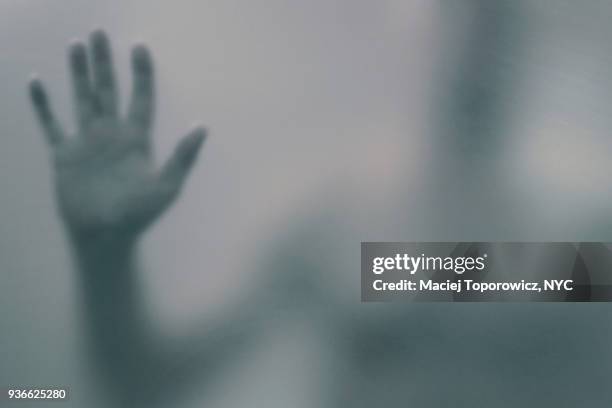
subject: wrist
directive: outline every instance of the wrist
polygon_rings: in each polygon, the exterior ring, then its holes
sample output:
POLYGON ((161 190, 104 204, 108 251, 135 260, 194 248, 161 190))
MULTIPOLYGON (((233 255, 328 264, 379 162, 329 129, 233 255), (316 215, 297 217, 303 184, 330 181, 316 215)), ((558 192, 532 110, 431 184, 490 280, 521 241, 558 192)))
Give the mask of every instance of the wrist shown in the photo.
POLYGON ((104 276, 112 276, 114 272, 121 273, 131 266, 137 246, 137 236, 117 230, 109 231, 98 230, 84 231, 67 228, 67 233, 68 239, 76 261, 80 270, 85 271, 89 275, 104 274, 104 276))

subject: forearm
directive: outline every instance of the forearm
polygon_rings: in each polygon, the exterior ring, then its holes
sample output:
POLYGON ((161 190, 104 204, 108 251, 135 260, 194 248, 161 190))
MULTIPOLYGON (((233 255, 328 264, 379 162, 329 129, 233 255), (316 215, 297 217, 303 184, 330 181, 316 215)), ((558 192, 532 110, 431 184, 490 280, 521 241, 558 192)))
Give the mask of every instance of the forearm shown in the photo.
POLYGON ((244 301, 233 306, 216 319, 209 320, 188 336, 163 337, 153 329, 145 308, 137 268, 137 241, 110 239, 72 240, 75 259, 82 288, 85 318, 88 328, 91 351, 98 366, 118 392, 133 400, 140 400, 158 392, 170 395, 197 381, 199 385, 221 374, 241 352, 249 348, 265 327, 267 309, 259 296, 247 296, 244 301))
POLYGON ((84 303, 87 312, 97 327, 120 328, 132 333, 142 327, 143 320, 140 316, 140 299, 136 271, 136 242, 132 241, 100 238, 93 240, 71 238, 75 261, 84 297, 84 303))
POLYGON ((71 237, 72 245, 82 296, 84 319, 89 340, 89 346, 97 366, 109 377, 123 382, 131 381, 133 372, 139 370, 149 357, 152 337, 149 322, 145 313, 136 270, 136 241, 109 239, 77 239, 71 237))

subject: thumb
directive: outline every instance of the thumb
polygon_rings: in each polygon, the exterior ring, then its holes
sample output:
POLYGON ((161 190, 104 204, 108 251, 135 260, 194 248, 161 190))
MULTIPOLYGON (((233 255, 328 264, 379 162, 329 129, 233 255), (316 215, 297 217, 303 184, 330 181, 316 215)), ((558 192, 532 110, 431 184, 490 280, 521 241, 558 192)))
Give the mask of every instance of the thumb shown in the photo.
POLYGON ((196 160, 201 147, 206 137, 206 132, 203 127, 197 126, 179 142, 172 155, 163 167, 160 174, 160 181, 164 184, 171 187, 177 191, 181 188, 196 160))

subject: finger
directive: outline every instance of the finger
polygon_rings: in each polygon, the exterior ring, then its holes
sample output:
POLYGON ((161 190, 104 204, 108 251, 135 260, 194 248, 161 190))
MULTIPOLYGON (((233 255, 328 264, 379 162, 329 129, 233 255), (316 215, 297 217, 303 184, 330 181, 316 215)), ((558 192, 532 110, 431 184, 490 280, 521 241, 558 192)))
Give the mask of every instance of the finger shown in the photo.
POLYGON ((94 89, 99 105, 100 113, 105 115, 116 116, 118 108, 118 99, 110 43, 104 31, 100 30, 95 30, 90 37, 90 44, 92 52, 93 68, 93 77, 94 89))
POLYGON ((140 130, 142 135, 147 135, 152 123, 154 112, 154 76, 152 59, 148 50, 145 46, 139 45, 134 48, 132 52, 133 87, 132 98, 128 115, 128 120, 135 125, 136 128, 140 130))
POLYGON ((160 179, 165 186, 169 186, 172 191, 178 192, 184 183, 196 159, 202 145, 206 137, 206 130, 199 125, 180 141, 175 150, 172 156, 163 167, 160 175, 160 179))
POLYGON ((95 112, 94 107, 94 96, 90 82, 89 75, 89 70, 85 45, 80 42, 75 42, 70 46, 69 53, 69 64, 72 78, 76 116, 81 130, 85 129, 92 120, 95 112))
POLYGON ((34 77, 30 80, 29 87, 30 96, 33 107, 46 139, 50 146, 55 146, 63 141, 63 132, 55 119, 54 115, 49 102, 49 99, 42 83, 38 78, 34 77))

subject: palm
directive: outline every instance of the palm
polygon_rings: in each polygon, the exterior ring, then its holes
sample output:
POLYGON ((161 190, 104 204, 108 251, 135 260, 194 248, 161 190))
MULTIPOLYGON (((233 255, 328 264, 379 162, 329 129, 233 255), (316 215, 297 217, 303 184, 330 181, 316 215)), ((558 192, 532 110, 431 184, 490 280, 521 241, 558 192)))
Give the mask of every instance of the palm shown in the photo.
POLYGON ((154 105, 153 78, 153 66, 147 49, 141 46, 135 48, 132 56, 134 84, 133 95, 128 114, 123 118, 118 114, 117 97, 109 44, 104 33, 98 30, 91 36, 91 60, 93 67, 93 75, 89 71, 86 47, 79 43, 72 45, 70 51, 70 64, 74 86, 76 115, 79 123, 79 130, 73 138, 67 138, 54 119, 46 94, 39 80, 35 79, 31 84, 31 96, 39 118, 52 149, 54 159, 55 181, 60 212, 71 231, 104 232, 109 231, 141 231, 161 213, 177 195, 195 159, 204 136, 202 128, 196 129, 181 141, 174 154, 161 171, 155 171, 150 160, 151 129, 154 105))
POLYGON ((145 222, 162 210, 163 197, 161 183, 156 177, 148 157, 142 149, 133 142, 124 125, 116 121, 104 120, 97 124, 96 134, 92 136, 92 141, 84 142, 79 139, 68 143, 56 152, 55 161, 56 185, 60 209, 66 220, 72 224, 93 227, 97 224, 107 225, 145 222))

